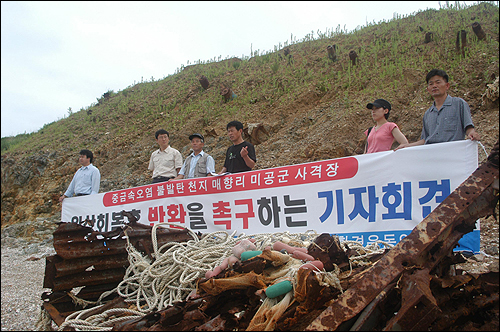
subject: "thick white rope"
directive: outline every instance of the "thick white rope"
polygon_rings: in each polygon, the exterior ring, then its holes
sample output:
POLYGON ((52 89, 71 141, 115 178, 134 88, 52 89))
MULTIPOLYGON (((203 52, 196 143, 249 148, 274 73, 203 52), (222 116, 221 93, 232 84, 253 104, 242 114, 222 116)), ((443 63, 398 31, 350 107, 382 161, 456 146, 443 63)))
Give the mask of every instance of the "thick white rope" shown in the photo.
POLYGON ((42 305, 40 309, 39 315, 36 323, 35 324, 35 331, 53 331, 52 324, 52 319, 50 315, 47 311, 42 305))
MULTIPOLYGON (((102 313, 92 315, 92 311, 98 311, 102 305, 76 312, 68 316, 63 324, 59 327, 59 331, 69 326, 77 330, 89 331, 110 330, 113 323, 118 321, 142 317, 148 313, 162 310, 172 305, 176 302, 183 301, 196 289, 196 281, 206 273, 222 263, 224 259, 232 255, 232 249, 239 240, 254 238, 257 250, 262 250, 278 241, 301 247, 306 247, 320 235, 314 231, 308 231, 304 233, 292 233, 288 232, 248 235, 242 234, 235 236, 236 231, 231 234, 221 231, 205 234, 200 240, 195 233, 188 229, 192 239, 186 242, 169 242, 158 248, 156 232, 158 227, 168 227, 168 224, 156 224, 152 230, 152 237, 154 261, 143 255, 130 243, 128 235, 125 230, 129 263, 124 278, 116 288, 101 295, 97 303, 101 303, 104 298, 115 292, 127 302, 135 304, 136 310, 128 309, 109 309, 102 313), (128 316, 109 318, 120 313, 127 313, 128 316)), ((291 258, 289 262, 272 277, 275 283, 285 280, 290 280, 295 290, 297 270, 304 264, 299 260, 291 258)), ((390 245, 380 241, 366 247, 355 241, 346 241, 350 248, 357 250, 360 255, 349 260, 361 261, 376 253, 383 251, 378 244, 390 245)), ((334 287, 342 291, 339 278, 340 269, 335 265, 334 271, 327 272, 316 269, 315 273, 322 285, 334 287)))

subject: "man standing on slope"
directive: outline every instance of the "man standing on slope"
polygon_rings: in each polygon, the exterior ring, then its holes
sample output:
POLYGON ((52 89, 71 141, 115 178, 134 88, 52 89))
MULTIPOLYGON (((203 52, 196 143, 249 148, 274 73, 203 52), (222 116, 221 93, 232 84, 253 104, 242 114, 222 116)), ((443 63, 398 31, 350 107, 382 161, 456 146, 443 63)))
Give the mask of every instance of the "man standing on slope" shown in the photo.
MULTIPOLYGON (((449 77, 444 70, 433 69, 426 75, 427 90, 434 100, 434 102, 428 110, 424 113, 423 120, 423 126, 420 140, 416 142, 399 145, 395 150, 407 147, 430 144, 462 140, 466 137, 474 141, 480 141, 480 135, 475 130, 471 117, 469 105, 462 98, 449 96, 448 92, 450 85, 448 81, 449 77)), ((465 234, 458 242, 458 246, 453 250, 462 252, 466 256, 472 256, 476 247, 480 240, 474 237, 473 232, 465 234)))
POLYGON ((416 142, 403 144, 399 145, 395 150, 407 147, 421 145, 462 140, 466 137, 472 140, 480 141, 480 135, 475 130, 471 117, 469 105, 461 98, 448 95, 450 85, 448 81, 449 77, 444 70, 433 69, 426 75, 427 86, 427 90, 434 100, 434 102, 428 110, 424 113, 423 122, 423 126, 420 140, 416 142))
POLYGON ((180 152, 169 145, 169 134, 165 129, 160 129, 155 134, 155 138, 159 146, 159 148, 151 154, 148 169, 153 171, 152 178, 152 184, 169 181, 177 176, 182 166, 182 156, 180 152))
POLYGON ((222 174, 227 172, 232 173, 238 173, 252 170, 256 163, 256 157, 254 145, 242 139, 243 124, 238 121, 231 121, 226 125, 228 137, 233 144, 227 150, 224 165, 219 174, 222 174))
POLYGON ((207 176, 212 176, 215 171, 215 162, 212 156, 203 151, 204 143, 204 137, 198 133, 193 134, 188 137, 190 138, 193 152, 186 158, 182 167, 177 176, 173 180, 204 177, 207 176))
POLYGON ((93 153, 89 150, 84 149, 80 151, 79 162, 83 166, 78 169, 73 178, 67 190, 58 200, 62 203, 64 199, 68 197, 72 197, 73 195, 80 196, 96 194, 98 193, 100 185, 100 171, 96 167, 92 165, 93 157, 93 153))

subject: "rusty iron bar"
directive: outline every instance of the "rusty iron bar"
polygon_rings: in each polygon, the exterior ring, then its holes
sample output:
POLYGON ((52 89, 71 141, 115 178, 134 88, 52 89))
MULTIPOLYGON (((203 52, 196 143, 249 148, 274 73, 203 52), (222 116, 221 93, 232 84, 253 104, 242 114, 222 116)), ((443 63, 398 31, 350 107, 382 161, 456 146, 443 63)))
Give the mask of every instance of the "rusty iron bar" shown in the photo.
MULTIPOLYGON (((54 233, 54 245, 57 255, 46 258, 46 265, 44 281, 44 287, 56 290, 69 290, 74 287, 104 283, 113 283, 122 279, 128 264, 128 255, 126 250, 127 242, 121 229, 105 233, 95 232, 91 228, 73 223, 61 223, 54 233)), ((127 233, 130 240, 138 249, 143 250, 148 254, 152 253, 151 226, 132 223, 133 227, 127 226, 127 233)), ((175 230, 162 228, 157 230, 158 244, 174 241, 187 241, 192 239, 187 230, 175 230)))
POLYGON ((402 291, 402 305, 395 316, 389 320, 384 330, 393 330, 418 331, 427 330, 427 327, 442 313, 435 298, 432 293, 430 287, 431 275, 430 277, 428 268, 421 270, 410 270, 404 271, 400 282, 400 286, 402 291))
POLYGON ((111 268, 116 268, 125 267, 129 265, 128 258, 128 254, 119 254, 111 256, 107 256, 105 260, 102 259, 102 257, 87 257, 77 258, 69 261, 67 260, 62 260, 56 263, 55 262, 56 273, 55 277, 61 277, 72 274, 79 273, 84 273, 88 269, 99 271, 111 268))
MULTIPOLYGON (((54 239, 54 248, 57 254, 64 259, 72 259, 85 257, 114 255, 122 253, 126 253, 127 242, 122 229, 117 229, 110 232, 101 232, 93 231, 92 228, 79 225, 75 223, 60 223, 58 229, 53 233, 54 239)), ((140 239, 152 249, 151 231, 152 227, 147 225, 136 224, 132 227, 127 229, 129 240, 133 243, 140 239)), ((157 233, 158 243, 167 241, 186 241, 191 239, 187 230, 177 230, 162 228, 158 228, 157 233)))
POLYGON ((498 200, 498 193, 491 184, 498 178, 498 165, 488 162, 483 164, 422 221, 414 229, 407 237, 402 240, 367 271, 360 280, 355 283, 309 324, 306 330, 335 330, 343 323, 353 318, 365 309, 370 302, 391 283, 401 276, 404 270, 417 267, 432 270, 442 260, 451 253, 459 239, 465 234, 473 230, 477 219, 486 215, 491 215, 498 200))
POLYGON ((377 308, 381 302, 387 298, 389 292, 393 289, 396 284, 397 283, 393 282, 386 287, 383 291, 379 293, 376 297, 363 311, 359 316, 354 324, 350 330, 353 331, 361 331, 372 330, 373 328, 374 315, 378 317, 382 313, 377 312, 377 308))
POLYGON ((42 306, 47 312, 55 323, 59 326, 65 321, 65 316, 61 315, 59 311, 51 304, 48 302, 44 302, 42 306))
POLYGON ((66 276, 60 278, 56 278, 53 283, 53 291, 66 290, 71 289, 76 287, 97 285, 107 283, 114 283, 122 281, 125 274, 126 268, 124 267, 122 268, 108 269, 101 271, 88 271, 84 273, 79 273, 66 276))
MULTIPOLYGON (((52 319, 57 323, 61 317, 66 317, 68 312, 75 311, 77 307, 67 293, 75 287, 84 286, 78 294, 79 298, 91 301, 95 301, 103 292, 115 288, 119 282, 123 280, 126 268, 129 264, 126 246, 125 229, 131 243, 138 249, 150 255, 153 250, 151 236, 152 226, 139 224, 130 212, 122 211, 122 215, 128 216, 129 222, 124 229, 117 229, 110 232, 95 232, 92 228, 74 223, 60 223, 58 229, 53 233, 56 255, 47 257, 44 280, 44 288, 49 288, 53 291, 42 293, 42 299, 52 319)), ((186 229, 174 229, 160 228, 156 231, 158 246, 170 242, 183 242, 193 239, 186 229)))

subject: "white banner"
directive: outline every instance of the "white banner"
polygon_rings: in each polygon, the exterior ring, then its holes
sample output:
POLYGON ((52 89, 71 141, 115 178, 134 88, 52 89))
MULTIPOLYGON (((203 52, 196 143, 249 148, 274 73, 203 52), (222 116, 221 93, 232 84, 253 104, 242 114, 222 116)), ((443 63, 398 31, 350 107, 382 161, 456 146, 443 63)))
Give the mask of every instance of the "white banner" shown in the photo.
POLYGON ((252 234, 289 231, 294 234, 311 230, 339 235, 341 240, 354 240, 366 245, 378 240, 395 244, 411 232, 413 228, 469 176, 477 167, 477 143, 469 140, 420 146, 391 151, 333 159, 227 175, 165 182, 87 196, 68 198, 63 201, 61 221, 82 223, 87 219, 94 221, 94 230, 105 232, 121 226, 126 219, 120 214, 122 210, 132 212, 141 223, 151 225, 161 222, 182 226, 205 233, 223 230, 229 232, 252 234))

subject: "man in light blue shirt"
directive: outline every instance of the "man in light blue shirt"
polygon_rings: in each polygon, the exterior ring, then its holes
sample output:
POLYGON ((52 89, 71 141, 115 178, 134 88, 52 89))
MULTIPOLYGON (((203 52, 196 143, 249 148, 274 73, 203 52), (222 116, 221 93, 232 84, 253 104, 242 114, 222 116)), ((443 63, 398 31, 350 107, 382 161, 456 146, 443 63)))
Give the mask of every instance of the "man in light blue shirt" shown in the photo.
POLYGON ((84 149, 80 151, 79 162, 82 166, 75 174, 68 188, 64 194, 59 198, 60 203, 61 202, 68 197, 89 195, 98 193, 100 184, 100 171, 96 167, 92 165, 93 157, 93 153, 89 150, 84 149))
POLYGON ((182 179, 187 178, 195 178, 208 176, 212 176, 213 172, 215 175, 215 162, 212 156, 209 155, 203 151, 204 143, 204 138, 200 133, 196 133, 189 136, 191 143, 193 152, 187 157, 180 171, 178 176, 173 179, 174 180, 182 179))

